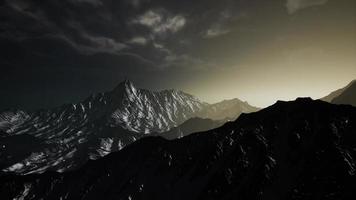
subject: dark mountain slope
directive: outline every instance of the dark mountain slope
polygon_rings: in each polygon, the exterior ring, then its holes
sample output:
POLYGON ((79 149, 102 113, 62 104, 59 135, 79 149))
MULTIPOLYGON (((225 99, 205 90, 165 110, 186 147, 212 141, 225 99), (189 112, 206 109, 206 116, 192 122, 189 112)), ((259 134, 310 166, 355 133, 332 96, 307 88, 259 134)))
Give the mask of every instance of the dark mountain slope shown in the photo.
POLYGON ((170 130, 164 133, 158 134, 156 135, 170 140, 184 137, 193 133, 201 132, 203 131, 207 131, 218 127, 223 125, 227 121, 223 120, 219 121, 208 119, 196 118, 192 118, 177 127, 173 128, 170 130))
POLYGON ((332 103, 339 104, 347 104, 351 105, 356 106, 356 81, 352 81, 354 82, 346 88, 339 96, 335 97, 332 101, 332 103))
POLYGON ((18 163, 25 159, 31 155, 31 152, 38 151, 39 151, 44 148, 48 147, 44 142, 34 137, 27 134, 18 135, 10 136, 4 136, 5 134, 0 132, 0 168, 2 169, 7 167, 14 163, 18 163), (20 145, 12 145, 14 144, 22 144, 20 145))
POLYGON ((234 122, 228 123, 221 127, 210 131, 191 135, 178 140, 168 141, 158 137, 151 137, 140 140, 119 152, 111 154, 99 160, 91 161, 77 171, 62 173, 47 172, 41 175, 30 175, 24 176, 8 175, 0 177, 0 196, 4 199, 145 199, 205 199, 251 199, 274 200, 283 199, 287 200, 308 199, 318 200, 333 199, 355 199, 356 174, 356 108, 351 106, 335 105, 320 101, 313 101, 309 99, 299 99, 293 102, 279 102, 272 106, 256 113, 242 115, 234 122))

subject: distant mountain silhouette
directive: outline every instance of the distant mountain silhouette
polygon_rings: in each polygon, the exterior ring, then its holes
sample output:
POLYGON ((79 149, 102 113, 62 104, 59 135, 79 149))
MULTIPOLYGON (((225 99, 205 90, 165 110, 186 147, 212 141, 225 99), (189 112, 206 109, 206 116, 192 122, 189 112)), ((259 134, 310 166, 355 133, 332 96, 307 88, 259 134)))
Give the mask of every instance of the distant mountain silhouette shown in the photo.
POLYGON ((245 113, 255 112, 259 110, 259 108, 251 106, 246 102, 244 102, 236 98, 229 100, 225 100, 221 102, 209 105, 200 111, 197 115, 198 117, 203 118, 208 118, 214 120, 235 120, 240 114, 245 113))
POLYGON ((177 140, 169 141, 159 137, 148 137, 134 143, 121 151, 109 155, 95 161, 91 161, 78 170, 64 173, 49 172, 39 175, 18 176, 10 174, 0 177, 0 195, 2 199, 65 199, 70 200, 85 199, 127 199, 184 200, 200 199, 204 200, 227 199, 253 200, 257 199, 266 200, 317 200, 332 199, 345 200, 356 199, 355 187, 356 183, 356 108, 348 105, 336 105, 317 100, 305 99, 298 99, 292 102, 278 102, 272 106, 255 113, 241 115, 236 121, 228 123, 221 127, 216 129, 188 136, 177 140))
MULTIPOLYGON (((217 127, 216 123, 194 123, 195 128, 188 122, 178 128, 185 121, 195 117, 204 110, 211 108, 210 104, 203 102, 192 95, 176 90, 152 91, 136 88, 130 80, 124 80, 116 88, 109 92, 93 95, 81 102, 65 105, 52 109, 29 112, 18 110, 12 110, 0 113, 0 141, 8 141, 0 147, 0 170, 4 172, 13 172, 25 174, 32 173, 41 173, 47 170, 53 170, 61 172, 79 167, 89 159, 97 159, 114 151, 118 151, 138 139, 151 135, 163 134, 172 129, 184 131, 180 135, 186 135, 196 131, 201 131, 217 127), (37 147, 32 149, 33 145, 37 147)), ((236 106, 227 111, 224 106, 214 106, 215 112, 222 118, 239 115, 243 112, 251 112, 255 110, 245 109, 247 103, 242 103, 243 108, 236 106)), ((166 134, 170 139, 175 135, 173 130, 166 134)))
POLYGON ((356 106, 356 81, 353 81, 343 92, 332 100, 332 103, 339 104, 347 104, 351 105, 356 106))
POLYGON ((322 98, 320 99, 322 100, 330 103, 336 98, 341 95, 344 91, 354 84, 356 83, 356 80, 353 80, 353 81, 348 84, 348 85, 343 88, 337 90, 322 98))

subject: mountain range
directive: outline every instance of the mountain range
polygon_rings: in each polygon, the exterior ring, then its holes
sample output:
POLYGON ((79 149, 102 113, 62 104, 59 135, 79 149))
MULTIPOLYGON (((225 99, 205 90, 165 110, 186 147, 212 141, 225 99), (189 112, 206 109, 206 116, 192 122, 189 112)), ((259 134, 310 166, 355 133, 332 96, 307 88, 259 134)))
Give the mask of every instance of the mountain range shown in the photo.
POLYGON ((80 167, 90 159, 95 160, 112 152, 120 150, 129 144, 143 137, 151 135, 158 135, 172 139, 190 134, 199 131, 204 131, 220 126, 225 122, 236 118, 243 112, 254 112, 259 109, 237 99, 229 100, 214 104, 208 104, 191 95, 181 91, 173 90, 166 90, 157 92, 136 88, 132 82, 126 80, 109 92, 93 95, 79 103, 65 105, 51 109, 28 112, 21 110, 9 110, 0 114, 0 169, 4 172, 14 172, 22 174, 39 173, 49 170, 61 172, 80 167), (194 126, 189 125, 189 119, 201 121, 205 123, 194 123, 194 126), (200 119, 196 117, 207 118, 216 121, 206 123, 208 119, 200 119))
POLYGON ((354 199, 356 195, 355 191, 356 179, 356 108, 349 105, 336 105, 318 100, 314 101, 308 98, 300 98, 295 101, 287 102, 279 101, 275 104, 263 110, 249 114, 243 114, 235 121, 229 122, 219 128, 191 135, 171 141, 158 137, 150 137, 144 138, 130 145, 124 149, 94 161, 90 161, 77 170, 61 173, 48 171, 42 174, 32 174, 23 176, 8 173, 0 177, 0 196, 4 199, 111 199, 184 199, 188 200, 195 199, 245 199, 277 200, 282 199, 295 200, 354 199))

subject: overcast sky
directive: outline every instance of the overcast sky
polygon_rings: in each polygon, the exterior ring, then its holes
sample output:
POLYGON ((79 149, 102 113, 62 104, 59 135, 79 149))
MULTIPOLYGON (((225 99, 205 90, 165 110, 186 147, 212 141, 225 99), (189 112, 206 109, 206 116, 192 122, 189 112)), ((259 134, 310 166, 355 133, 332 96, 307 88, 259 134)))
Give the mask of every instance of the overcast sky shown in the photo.
POLYGON ((188 92, 207 102, 213 102, 236 97, 247 101, 253 105, 262 107, 270 105, 279 99, 287 100, 302 96, 321 97, 336 89, 344 86, 356 77, 356 0, 185 0, 6 0, 0 0, 0 109, 15 107, 34 108, 55 106, 64 103, 77 102, 91 94, 110 90, 126 77, 132 80, 138 87, 156 90, 175 88, 188 92))

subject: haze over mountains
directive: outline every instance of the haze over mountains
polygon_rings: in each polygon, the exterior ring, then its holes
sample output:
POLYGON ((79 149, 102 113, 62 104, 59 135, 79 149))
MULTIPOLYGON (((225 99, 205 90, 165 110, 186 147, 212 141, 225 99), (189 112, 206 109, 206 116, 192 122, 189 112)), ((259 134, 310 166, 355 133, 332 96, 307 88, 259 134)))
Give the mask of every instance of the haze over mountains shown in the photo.
POLYGON ((75 104, 64 105, 56 108, 28 113, 20 110, 8 111, 0 114, 0 124, 1 138, 0 143, 2 150, 0 154, 0 167, 4 172, 29 173, 40 173, 47 170, 64 171, 82 166, 88 159, 96 159, 112 152, 120 150, 125 146, 143 137, 150 135, 158 135, 165 136, 165 132, 171 130, 166 137, 171 139, 184 136, 194 132, 206 130, 218 127, 228 120, 237 118, 242 112, 254 112, 258 109, 236 99, 224 101, 213 105, 203 102, 191 95, 180 91, 168 90, 157 92, 136 88, 131 81, 126 80, 118 85, 115 89, 109 92, 93 95, 82 102, 75 104), (204 121, 204 123, 193 123, 194 125, 186 126, 189 122, 183 123, 192 118, 199 121, 204 121), (201 119, 195 117, 211 118, 216 121, 201 119), (179 133, 171 133, 178 129, 179 133))
POLYGON ((77 171, 61 173, 47 172, 40 175, 30 175, 26 176, 8 175, 0 177, 0 196, 6 199, 147 199, 249 199, 276 200, 283 199, 296 200, 311 199, 315 200, 334 199, 351 199, 355 198, 356 172, 356 108, 348 105, 334 105, 319 100, 315 101, 308 99, 298 99, 293 102, 278 102, 274 105, 255 113, 242 115, 236 121, 228 123, 221 127, 207 132, 191 135, 178 140, 168 141, 158 137, 149 137, 139 141, 121 151, 95 161, 91 161, 77 171))

